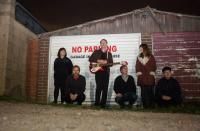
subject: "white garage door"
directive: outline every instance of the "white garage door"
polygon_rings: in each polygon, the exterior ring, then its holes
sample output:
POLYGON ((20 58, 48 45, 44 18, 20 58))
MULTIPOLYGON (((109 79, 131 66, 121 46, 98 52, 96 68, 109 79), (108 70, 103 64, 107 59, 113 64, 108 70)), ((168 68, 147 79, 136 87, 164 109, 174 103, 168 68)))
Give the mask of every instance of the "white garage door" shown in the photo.
MULTIPOLYGON (((53 76, 54 72, 53 68, 54 60, 56 59, 58 50, 62 47, 66 48, 68 57, 71 59, 74 65, 79 65, 81 69, 81 74, 86 77, 86 89, 85 93, 86 95, 86 99, 85 104, 89 104, 94 101, 95 92, 95 88, 96 84, 95 83, 94 74, 91 74, 88 67, 89 65, 88 58, 92 53, 95 49, 99 47, 99 41, 104 38, 108 40, 109 49, 112 53, 114 62, 122 61, 126 61, 128 62, 129 72, 135 79, 135 83, 136 81, 135 68, 135 64, 136 60, 139 50, 138 48, 141 42, 141 34, 139 33, 131 33, 129 34, 119 34, 97 35, 90 35, 68 36, 54 36, 50 38, 49 62, 49 66, 48 87, 48 98, 49 102, 53 102, 54 81, 53 76)), ((108 104, 114 102, 115 92, 114 94, 113 88, 114 80, 120 73, 119 69, 120 65, 118 65, 111 67, 111 69, 109 86, 108 97, 108 104)))

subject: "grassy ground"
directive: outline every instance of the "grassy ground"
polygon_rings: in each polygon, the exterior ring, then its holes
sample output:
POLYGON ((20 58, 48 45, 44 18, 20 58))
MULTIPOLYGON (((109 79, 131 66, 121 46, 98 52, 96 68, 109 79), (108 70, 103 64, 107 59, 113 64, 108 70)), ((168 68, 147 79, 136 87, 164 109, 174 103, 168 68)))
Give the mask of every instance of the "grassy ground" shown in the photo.
POLYGON ((7 100, 4 97, 4 100, 0 101, 0 131, 73 131, 136 131, 199 131, 200 127, 200 116, 195 111, 199 109, 195 106, 193 112, 190 106, 184 110, 174 109, 147 109, 149 110, 138 108, 120 110, 118 106, 113 106, 110 108, 103 109, 85 105, 81 106, 69 105, 62 105, 60 104, 56 105, 48 104, 50 105, 45 105, 30 103, 14 100, 7 100), (161 112, 177 112, 175 113, 159 113, 161 112))
MULTIPOLYGON (((148 109, 144 109, 140 107, 134 107, 130 109, 131 108, 120 109, 119 106, 110 106, 104 109, 105 110, 109 111, 113 111, 117 110, 117 111, 121 110, 125 110, 137 112, 146 112, 163 113, 180 113, 195 114, 200 115, 200 103, 185 103, 181 106, 177 107, 159 108, 159 107, 148 109)), ((49 105, 56 106, 66 108, 72 108, 89 109, 98 110, 102 110, 102 108, 98 107, 96 107, 88 105, 76 106, 78 105, 73 105, 65 104, 67 105, 55 104, 51 104, 49 105)), ((3 98, 1 95, 0 100, 0 101, 4 101, 18 103, 29 103, 22 99, 7 97, 3 96, 3 98)), ((34 104, 36 104, 35 102, 34 104)))
MULTIPOLYGON (((200 115, 200 105, 198 104, 194 104, 195 103, 191 104, 185 104, 181 106, 177 107, 160 108, 158 107, 153 108, 149 109, 144 109, 140 107, 127 108, 121 109, 117 106, 113 106, 105 108, 104 110, 111 111, 115 111, 115 110, 119 111, 120 110, 124 110, 136 112, 146 112, 163 113, 183 113, 192 114, 196 114, 200 115)), ((79 106, 75 105, 63 105, 59 104, 55 105, 56 104, 50 104, 53 106, 58 106, 68 108, 78 108, 87 109, 102 110, 102 108, 98 107, 96 107, 88 105, 79 106)))

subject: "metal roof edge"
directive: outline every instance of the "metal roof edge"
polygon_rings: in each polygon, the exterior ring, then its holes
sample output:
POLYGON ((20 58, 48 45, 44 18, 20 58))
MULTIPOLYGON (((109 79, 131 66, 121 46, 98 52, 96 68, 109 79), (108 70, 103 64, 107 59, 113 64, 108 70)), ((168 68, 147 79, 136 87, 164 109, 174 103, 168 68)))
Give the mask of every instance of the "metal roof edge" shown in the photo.
POLYGON ((146 6, 146 7, 138 9, 136 9, 132 11, 116 15, 107 17, 105 18, 94 20, 90 21, 80 24, 69 27, 64 28, 53 31, 43 33, 38 35, 39 39, 42 36, 48 35, 58 32, 65 30, 69 30, 75 28, 82 28, 80 27, 88 25, 92 23, 97 23, 103 21, 109 20, 113 20, 118 17, 126 16, 128 15, 141 13, 147 11, 151 11, 148 9, 150 9, 155 13, 159 13, 173 15, 180 17, 191 17, 200 19, 200 16, 190 15, 178 13, 163 11, 158 10, 154 8, 149 7, 151 6, 146 6))

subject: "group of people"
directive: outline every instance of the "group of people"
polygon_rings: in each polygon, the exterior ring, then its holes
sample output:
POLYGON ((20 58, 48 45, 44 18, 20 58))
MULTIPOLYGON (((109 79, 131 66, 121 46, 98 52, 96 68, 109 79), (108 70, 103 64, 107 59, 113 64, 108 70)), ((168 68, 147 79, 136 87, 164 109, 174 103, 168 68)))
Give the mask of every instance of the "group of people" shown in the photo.
MULTIPOLYGON (((181 89, 179 84, 177 80, 172 77, 172 69, 169 67, 165 67, 162 69, 163 77, 155 84, 156 65, 156 61, 150 50, 146 44, 141 44, 139 48, 140 52, 137 58, 136 65, 137 85, 141 87, 141 92, 142 104, 144 108, 151 108, 155 106, 155 104, 162 107, 175 106, 180 105, 182 101, 181 89)), ((67 53, 65 48, 60 48, 58 52, 58 56, 55 60, 54 65, 54 83, 55 87, 54 92, 54 103, 57 103, 59 92, 60 89, 61 93, 61 103, 76 103, 80 106, 84 101, 86 97, 84 93, 85 91, 86 81, 84 76, 80 75, 80 68, 77 64, 73 66, 71 59, 67 58, 67 53)), ((96 90, 95 97, 95 102, 94 106, 106 107, 108 89, 110 72, 110 67, 112 66, 113 60, 111 52, 107 51, 108 43, 106 39, 102 39, 100 42, 100 49, 93 52, 89 59, 89 63, 98 63, 98 65, 102 65, 102 68, 95 73, 96 90)), ((134 104, 137 99, 136 86, 133 76, 128 74, 128 67, 125 63, 119 68, 121 74, 115 78, 114 85, 113 89, 116 94, 115 100, 120 106, 122 109, 126 106, 130 107, 134 104)))

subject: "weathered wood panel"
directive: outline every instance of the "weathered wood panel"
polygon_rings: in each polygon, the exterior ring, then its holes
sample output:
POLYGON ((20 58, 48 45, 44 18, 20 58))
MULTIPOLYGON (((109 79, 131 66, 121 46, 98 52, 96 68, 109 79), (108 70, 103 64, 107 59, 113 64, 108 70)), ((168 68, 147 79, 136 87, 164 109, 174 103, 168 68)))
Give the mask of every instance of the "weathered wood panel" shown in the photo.
POLYGON ((198 16, 192 16, 175 13, 173 13, 161 11, 147 7, 147 8, 138 9, 131 12, 126 13, 109 17, 102 19, 92 21, 78 25, 58 30, 52 32, 44 33, 40 35, 41 38, 59 35, 81 35, 100 34, 113 34, 118 33, 116 34, 123 33, 144 33, 165 32, 177 32, 196 31, 200 31, 200 17, 198 16))
POLYGON ((165 35, 158 33, 154 33, 153 36, 153 52, 155 56, 157 62, 158 68, 158 74, 157 78, 161 78, 161 70, 164 66, 168 66, 172 67, 174 72, 174 76, 180 83, 184 94, 186 99, 200 100, 200 33, 196 32, 186 32, 184 33, 168 33, 165 35))

